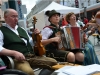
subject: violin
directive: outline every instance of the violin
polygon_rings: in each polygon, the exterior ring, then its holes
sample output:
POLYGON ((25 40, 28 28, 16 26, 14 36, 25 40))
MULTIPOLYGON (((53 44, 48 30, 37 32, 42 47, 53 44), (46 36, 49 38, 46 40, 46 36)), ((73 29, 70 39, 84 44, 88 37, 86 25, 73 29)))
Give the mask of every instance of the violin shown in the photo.
MULTIPOLYGON (((41 42, 42 38, 41 34, 36 34, 32 33, 32 37, 34 44, 35 42, 34 50, 36 54, 37 55, 41 56, 45 54, 45 49, 41 42)), ((35 29, 35 25, 37 21, 36 17, 34 15, 33 20, 33 29, 35 29)))
POLYGON ((89 29, 93 26, 92 23, 96 23, 96 21, 97 20, 93 19, 91 20, 83 27, 80 28, 84 31, 87 27, 89 29))
POLYGON ((88 30, 92 30, 90 29, 94 27, 92 24, 92 23, 96 23, 96 21, 97 20, 93 19, 88 22, 90 23, 88 23, 83 27, 81 27, 82 34, 83 38, 83 41, 81 42, 86 43, 88 39, 86 39, 86 38, 90 37, 86 35, 86 31, 88 30))

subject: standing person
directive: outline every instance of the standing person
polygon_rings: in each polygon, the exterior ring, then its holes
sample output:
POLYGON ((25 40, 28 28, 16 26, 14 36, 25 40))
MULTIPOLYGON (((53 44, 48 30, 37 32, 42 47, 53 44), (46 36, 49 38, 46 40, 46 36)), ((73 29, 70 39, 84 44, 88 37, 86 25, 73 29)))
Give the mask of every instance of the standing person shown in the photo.
POLYGON ((100 32, 100 9, 96 14, 95 17, 96 23, 95 27, 96 26, 99 32, 100 32))
MULTIPOLYGON (((46 57, 40 56, 36 56, 34 50, 31 48, 34 46, 33 41, 31 37, 30 38, 28 34, 25 30, 25 29, 22 28, 17 25, 18 19, 18 14, 16 10, 12 9, 7 9, 7 11, 6 9, 4 13, 4 17, 6 24, 4 26, 0 27, 0 55, 5 55, 13 57, 15 59, 13 59, 15 63, 15 69, 17 69, 25 72, 29 75, 34 75, 33 69, 30 67, 35 67, 46 68, 50 67, 58 63, 57 62, 55 59, 54 59, 46 57)), ((37 29, 35 29, 34 32, 34 34, 38 34, 41 32, 37 29)))
POLYGON ((85 17, 84 16, 84 21, 83 21, 85 25, 88 23, 88 19, 85 17))
POLYGON ((62 19, 62 26, 64 26, 68 24, 64 17, 62 19))
POLYGON ((74 54, 73 52, 63 50, 59 50, 57 47, 58 43, 62 42, 61 41, 61 38, 57 36, 54 35, 59 31, 59 27, 60 13, 54 10, 50 10, 52 11, 46 11, 46 13, 45 13, 49 18, 48 19, 51 24, 48 26, 44 27, 42 31, 41 30, 42 38, 42 43, 44 44, 47 51, 46 54, 47 57, 51 57, 61 62, 65 61, 73 63, 75 62, 77 64, 82 64, 82 63, 84 59, 84 55, 81 53, 74 54))
POLYGON ((99 35, 97 35, 98 43, 100 42, 100 36, 99 37, 100 34, 100 28, 99 30, 100 26, 99 28, 100 22, 100 11, 98 11, 95 16, 94 19, 98 25, 96 29, 96 31, 99 35))
MULTIPOLYGON (((99 64, 98 58, 97 57, 93 46, 90 40, 86 37, 84 37, 85 41, 85 50, 83 50, 85 56, 84 61, 84 65, 97 64, 99 64)), ((78 27, 76 26, 78 26, 76 22, 76 17, 74 13, 72 11, 70 14, 69 12, 66 16, 66 19, 68 22, 70 26, 78 27)), ((87 31, 86 34, 86 36, 90 35, 90 31, 89 31, 87 31)), ((91 30, 92 33, 94 31, 92 30, 91 30)))

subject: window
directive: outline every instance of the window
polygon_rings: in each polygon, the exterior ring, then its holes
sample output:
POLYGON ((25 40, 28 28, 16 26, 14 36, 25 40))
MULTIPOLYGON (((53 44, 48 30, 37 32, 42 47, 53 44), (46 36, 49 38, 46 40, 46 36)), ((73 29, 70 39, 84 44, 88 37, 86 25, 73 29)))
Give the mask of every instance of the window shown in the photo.
POLYGON ((5 2, 6 9, 7 8, 9 8, 8 2, 5 2))
POLYGON ((62 5, 63 5, 67 6, 67 0, 61 0, 57 2, 60 3, 62 5))

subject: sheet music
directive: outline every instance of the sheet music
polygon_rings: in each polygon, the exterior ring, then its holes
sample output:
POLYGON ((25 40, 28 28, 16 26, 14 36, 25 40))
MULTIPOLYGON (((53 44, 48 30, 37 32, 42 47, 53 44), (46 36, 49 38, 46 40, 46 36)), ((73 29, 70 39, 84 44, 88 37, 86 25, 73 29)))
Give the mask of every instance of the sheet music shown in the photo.
POLYGON ((93 68, 97 71, 100 72, 100 65, 98 64, 91 64, 93 65, 84 66, 87 68, 93 68))
POLYGON ((61 72, 56 75, 69 75, 61 72))
POLYGON ((59 73, 56 75, 90 75, 95 73, 100 72, 100 65, 96 64, 91 64, 93 65, 83 66, 66 66, 59 69, 55 71, 55 72, 59 73))
POLYGON ((86 68, 82 66, 76 66, 78 67, 74 67, 63 71, 63 73, 71 75, 88 75, 92 74, 96 72, 96 70, 92 68, 86 68))

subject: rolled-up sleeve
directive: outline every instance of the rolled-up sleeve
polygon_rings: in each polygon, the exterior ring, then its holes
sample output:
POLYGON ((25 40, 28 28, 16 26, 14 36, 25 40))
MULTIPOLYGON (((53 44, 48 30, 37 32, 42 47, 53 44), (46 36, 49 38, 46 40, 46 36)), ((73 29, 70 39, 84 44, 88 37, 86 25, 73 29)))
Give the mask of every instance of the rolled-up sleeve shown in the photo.
POLYGON ((42 39, 43 40, 48 39, 50 35, 51 36, 53 32, 50 28, 45 27, 47 28, 45 28, 41 31, 42 39))
POLYGON ((6 48, 3 47, 4 42, 3 44, 3 34, 1 30, 0 31, 0 51, 1 51, 6 48))

